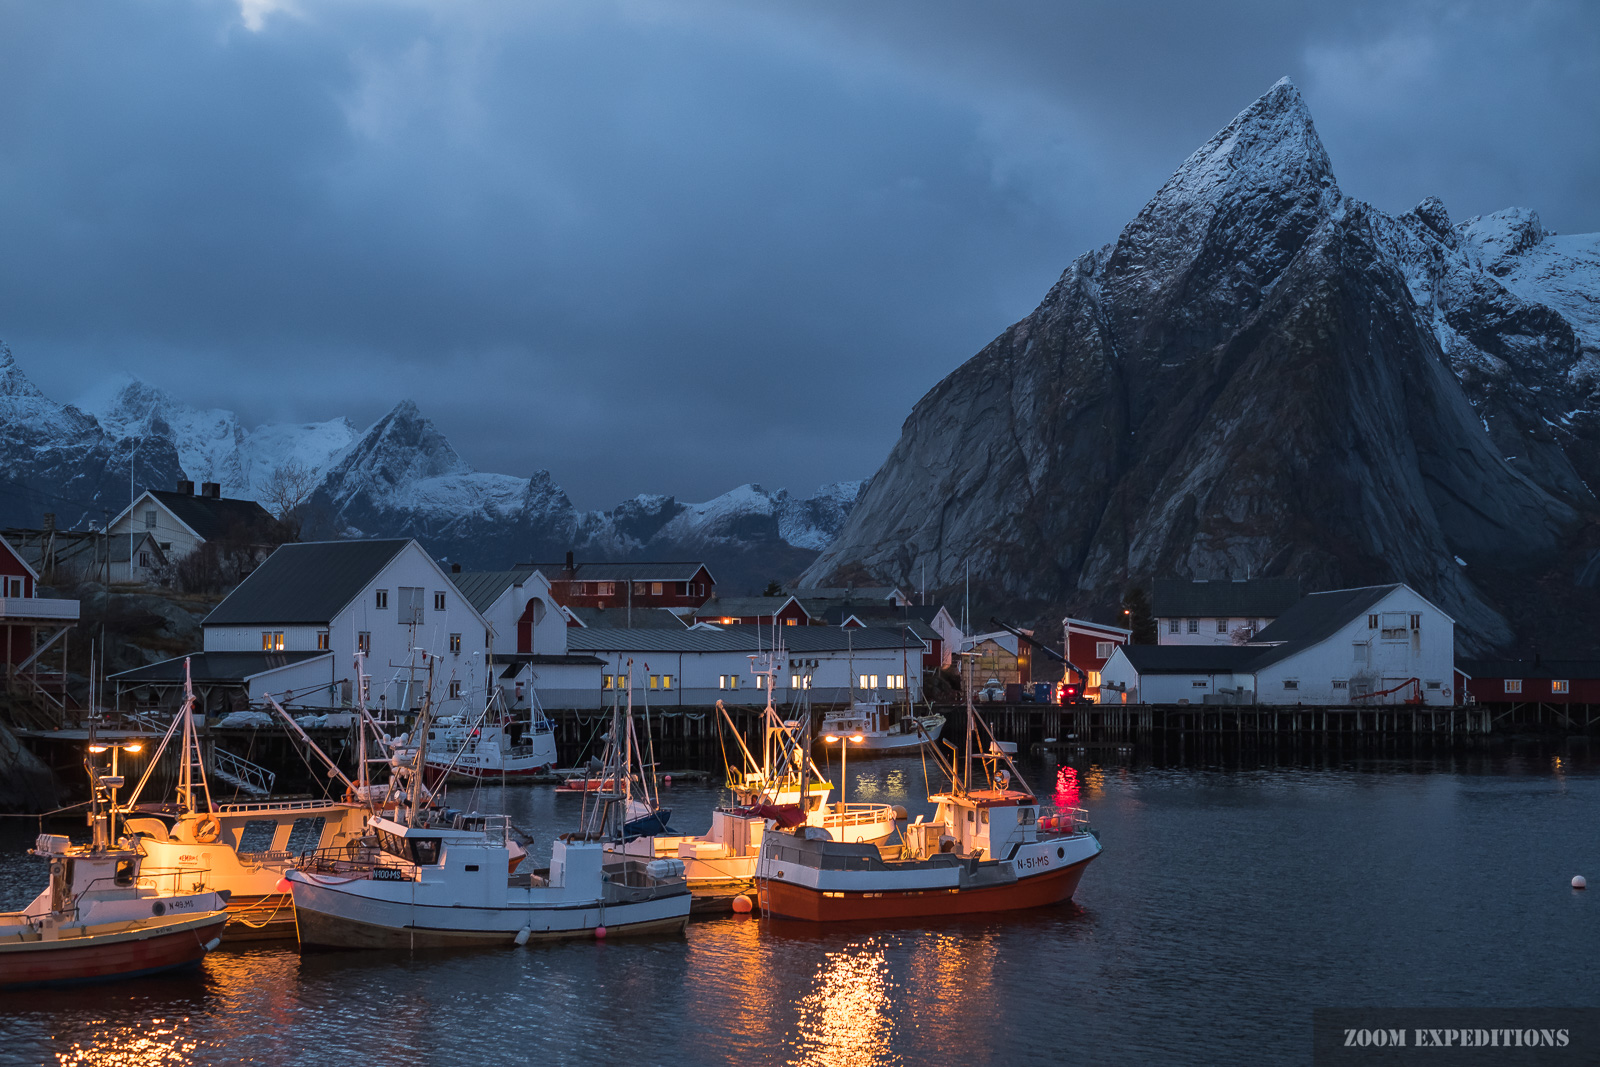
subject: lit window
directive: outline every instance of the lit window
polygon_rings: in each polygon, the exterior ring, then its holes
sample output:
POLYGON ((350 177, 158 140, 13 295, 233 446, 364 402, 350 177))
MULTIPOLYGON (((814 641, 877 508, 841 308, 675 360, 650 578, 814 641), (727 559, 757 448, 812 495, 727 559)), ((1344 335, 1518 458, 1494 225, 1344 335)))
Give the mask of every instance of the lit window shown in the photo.
POLYGON ((610 690, 613 688, 612 679, 612 675, 602 675, 602 690, 610 690))
POLYGON ((1199 620, 1195 619, 1188 620, 1188 633, 1193 634, 1198 634, 1199 630, 1199 620))
POLYGON ((387 590, 380 589, 375 592, 375 609, 386 609, 388 604, 388 594, 387 590))
POLYGON ((791 674, 789 680, 789 687, 792 689, 797 689, 801 688, 801 676, 797 674, 791 674))
POLYGON ((1087 671, 1088 679, 1087 684, 1089 688, 1099 688, 1102 684, 1102 673, 1099 671, 1087 671))
POLYGON ((1115 647, 1115 642, 1105 641, 1100 641, 1096 643, 1096 657, 1103 661, 1108 659, 1113 655, 1115 647))
POLYGON ((322 651, 327 651, 330 646, 330 635, 328 631, 319 631, 317 634, 317 650, 322 651))
POLYGON ((370 653, 371 649, 371 632, 361 632, 357 634, 358 640, 357 646, 359 651, 363 653, 370 653))
POLYGON ((673 685, 673 676, 669 675, 663 675, 661 688, 665 690, 670 690, 673 685))
POLYGON ((462 694, 462 684, 460 680, 451 680, 449 684, 449 699, 460 699, 462 694))
POLYGON ((660 582, 651 583, 651 591, 650 595, 655 596, 661 596, 663 593, 663 584, 660 582))
POLYGON ((654 690, 659 689, 660 677, 656 675, 650 675, 648 685, 649 689, 654 690))
POLYGON ((864 689, 868 688, 868 675, 863 674, 858 677, 858 688, 864 689))
POLYGON ((788 626, 793 626, 798 625, 799 620, 794 618, 788 618, 784 620, 784 624, 788 626))
POLYGON ((444 611, 446 604, 446 594, 443 592, 436 592, 434 598, 434 607, 436 611, 444 611))
POLYGON ((272 651, 272 636, 271 632, 262 632, 262 651, 272 651))
POLYGON ((1567 694, 1569 691, 1569 680, 1552 680, 1551 685, 1551 690, 1553 694, 1567 694))
POLYGON ((460 654, 462 645, 462 635, 458 633, 454 633, 449 635, 449 648, 451 653, 460 654))
POLYGON ((1520 694, 1522 690, 1522 681, 1519 679, 1505 679, 1504 684, 1504 692, 1510 694, 1520 694))

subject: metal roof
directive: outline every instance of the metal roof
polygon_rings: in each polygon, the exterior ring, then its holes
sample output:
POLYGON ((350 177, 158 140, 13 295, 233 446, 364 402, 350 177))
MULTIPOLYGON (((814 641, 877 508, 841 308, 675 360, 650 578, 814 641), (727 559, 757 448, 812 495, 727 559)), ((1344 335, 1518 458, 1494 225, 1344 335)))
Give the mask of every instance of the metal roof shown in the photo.
POLYGON ((332 652, 303 651, 299 652, 202 652, 163 661, 111 675, 109 680, 130 684, 174 684, 184 682, 184 664, 186 659, 191 662, 190 675, 195 684, 243 684, 255 677, 270 671, 320 658, 332 659, 332 652))
POLYGON ((1126 644, 1119 646, 1119 652, 1124 655, 1139 674, 1154 674, 1177 673, 1183 674, 1246 671, 1253 669, 1253 661, 1261 655, 1263 649, 1246 646, 1218 645, 1138 645, 1126 644))
POLYGON ((265 536, 276 522, 257 501, 240 499, 203 497, 171 491, 151 490, 148 494, 168 509, 181 521, 206 541, 232 536, 253 539, 265 536))
MULTIPOLYGON (((691 581, 706 566, 700 562, 642 562, 595 563, 581 562, 574 564, 571 581, 691 581)), ((561 574, 567 569, 564 563, 541 563, 524 565, 532 569, 540 570, 550 581, 566 580, 561 574)))
POLYGON ((508 570, 452 573, 448 575, 461 594, 480 614, 484 614, 507 589, 515 585, 524 583, 537 570, 531 565, 508 570))
POLYGON ((695 617, 715 617, 720 616, 736 618, 751 617, 766 617, 774 615, 794 598, 786 596, 716 597, 695 608, 695 617))
POLYGON ((1544 678, 1569 680, 1578 679, 1600 679, 1600 659, 1545 659, 1541 657, 1534 660, 1502 660, 1480 659, 1458 661, 1458 668, 1473 679, 1544 678))
POLYGON ((412 541, 405 539, 314 542, 281 545, 205 619, 203 625, 327 624, 391 561, 412 541))
POLYGON ((892 599, 899 591, 896 587, 805 587, 793 589, 792 594, 800 599, 827 600, 858 600, 864 602, 882 601, 892 599))
POLYGON ((1153 583, 1152 614, 1158 618, 1277 618, 1301 599, 1299 578, 1263 578, 1246 580, 1194 581, 1178 579, 1158 579, 1153 583))
MULTIPOLYGON (((571 629, 568 633, 568 648, 573 651, 606 652, 676 652, 697 653, 769 651, 774 645, 773 627, 733 625, 715 628, 671 630, 655 629, 571 629)), ((779 627, 779 639, 788 652, 842 652, 852 648, 863 651, 907 648, 921 650, 924 646, 920 639, 884 629, 846 629, 822 626, 779 627)))
POLYGON ((622 628, 647 629, 686 629, 686 624, 682 618, 666 608, 634 608, 630 610, 624 607, 604 609, 569 605, 566 610, 587 628, 617 629, 622 628))

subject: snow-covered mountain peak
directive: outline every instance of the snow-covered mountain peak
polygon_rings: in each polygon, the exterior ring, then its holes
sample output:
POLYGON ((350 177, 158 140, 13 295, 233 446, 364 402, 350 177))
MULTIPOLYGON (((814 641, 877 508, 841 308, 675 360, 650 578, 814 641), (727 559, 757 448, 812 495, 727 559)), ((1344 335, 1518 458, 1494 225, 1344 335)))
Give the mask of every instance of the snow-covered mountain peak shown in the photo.
POLYGON ((1513 257, 1521 256, 1539 244, 1547 235, 1536 212, 1525 208, 1514 207, 1466 220, 1455 228, 1473 250, 1482 266, 1497 275, 1503 275, 1514 269, 1513 257))
POLYGON ((44 395, 17 365, 10 349, 4 342, 0 342, 0 397, 13 397, 42 399, 44 395))

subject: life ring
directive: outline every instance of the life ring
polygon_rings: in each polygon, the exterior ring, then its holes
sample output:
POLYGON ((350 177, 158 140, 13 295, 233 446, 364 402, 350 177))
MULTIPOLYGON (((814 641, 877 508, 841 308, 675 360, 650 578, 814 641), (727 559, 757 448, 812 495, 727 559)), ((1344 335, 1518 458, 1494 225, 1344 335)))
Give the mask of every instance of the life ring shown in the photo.
POLYGON ((221 827, 219 822, 215 817, 208 815, 197 826, 195 832, 196 840, 202 843, 210 843, 216 841, 220 835, 221 827))
POLYGON ((1451 695, 1451 687, 1445 686, 1442 690, 1442 694, 1447 697, 1451 695))

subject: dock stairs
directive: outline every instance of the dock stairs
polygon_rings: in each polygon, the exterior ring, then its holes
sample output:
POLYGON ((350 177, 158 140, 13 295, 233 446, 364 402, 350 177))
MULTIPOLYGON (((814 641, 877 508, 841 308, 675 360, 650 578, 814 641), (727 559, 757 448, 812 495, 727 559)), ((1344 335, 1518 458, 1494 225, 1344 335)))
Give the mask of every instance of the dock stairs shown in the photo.
POLYGON ((237 791, 252 796, 264 797, 272 794, 275 784, 275 773, 261 766, 234 754, 220 747, 213 746, 211 755, 210 766, 205 769, 210 776, 234 786, 237 791))

